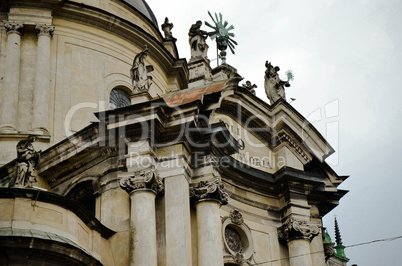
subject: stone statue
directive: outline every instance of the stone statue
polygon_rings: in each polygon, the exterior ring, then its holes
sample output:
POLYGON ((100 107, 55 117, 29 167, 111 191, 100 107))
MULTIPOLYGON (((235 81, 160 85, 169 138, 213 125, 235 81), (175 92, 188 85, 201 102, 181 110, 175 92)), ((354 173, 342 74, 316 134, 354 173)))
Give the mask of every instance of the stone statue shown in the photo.
POLYGON ((285 100, 286 100, 284 85, 288 83, 286 81, 282 81, 279 77, 278 72, 281 69, 277 66, 273 67, 271 63, 267 61, 266 62, 265 67, 267 68, 265 72, 264 85, 266 94, 272 105, 274 103, 281 98, 285 100))
POLYGON ((16 176, 14 184, 14 187, 18 187, 23 188, 32 187, 32 183, 37 182, 35 171, 35 167, 38 163, 40 152, 36 152, 32 144, 36 140, 36 136, 30 135, 27 140, 21 140, 17 145, 17 159, 16 176))
POLYGON ((171 29, 173 28, 173 24, 171 23, 169 23, 169 19, 166 17, 164 22, 165 23, 161 25, 162 29, 162 30, 164 33, 165 39, 171 40, 175 40, 176 39, 172 36, 171 29))
POLYGON ((191 56, 190 61, 203 58, 207 59, 208 44, 207 46, 206 41, 208 34, 206 31, 200 29, 202 25, 202 21, 197 21, 196 23, 192 25, 190 29, 188 34, 189 36, 189 41, 191 49, 191 56))
POLYGON ((148 91, 152 83, 152 76, 148 75, 148 73, 154 70, 153 66, 151 65, 145 66, 145 62, 144 61, 148 54, 148 50, 145 46, 145 49, 140 53, 135 56, 132 67, 130 71, 130 74, 132 79, 133 89, 133 93, 139 93, 144 91, 148 91))
POLYGON ((255 84, 251 84, 251 82, 247 80, 245 84, 242 84, 242 86, 249 90, 253 95, 256 95, 255 88, 257 88, 257 85, 255 84))

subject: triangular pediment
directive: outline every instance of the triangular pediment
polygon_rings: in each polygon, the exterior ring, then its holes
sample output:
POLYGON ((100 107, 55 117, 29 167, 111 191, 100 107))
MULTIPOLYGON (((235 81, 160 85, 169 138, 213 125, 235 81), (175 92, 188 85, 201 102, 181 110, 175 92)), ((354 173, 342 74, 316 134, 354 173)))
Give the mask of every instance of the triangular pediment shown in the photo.
POLYGON ((223 122, 234 138, 240 143, 241 147, 238 153, 231 155, 237 162, 242 163, 250 167, 272 174, 284 167, 289 167, 303 171, 305 165, 311 162, 314 158, 323 163, 325 158, 334 152, 332 148, 321 135, 310 123, 285 101, 281 100, 270 106, 258 98, 239 87, 236 90, 227 89, 223 90, 219 105, 214 110, 210 118, 210 123, 223 122))

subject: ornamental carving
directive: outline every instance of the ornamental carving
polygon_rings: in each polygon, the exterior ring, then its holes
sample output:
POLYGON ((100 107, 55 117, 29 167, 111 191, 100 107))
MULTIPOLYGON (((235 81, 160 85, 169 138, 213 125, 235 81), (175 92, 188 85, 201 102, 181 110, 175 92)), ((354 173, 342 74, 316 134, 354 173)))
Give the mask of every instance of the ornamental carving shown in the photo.
POLYGON ((3 21, 5 29, 6 29, 7 34, 10 33, 17 33, 22 35, 24 32, 24 27, 22 23, 13 22, 7 21, 3 21))
POLYGON ((285 241, 291 241, 297 239, 307 239, 311 241, 314 237, 318 235, 321 229, 321 227, 319 223, 318 222, 308 221, 297 220, 293 218, 290 218, 282 227, 278 228, 278 235, 280 240, 285 241))
POLYGON ((230 212, 230 216, 232 223, 239 225, 243 224, 244 223, 244 219, 243 219, 242 215, 239 210, 235 209, 230 212))
POLYGON ((202 201, 212 200, 220 202, 220 204, 225 205, 228 203, 229 195, 228 193, 224 191, 224 185, 217 180, 213 181, 200 181, 195 187, 191 188, 190 189, 190 196, 195 203, 202 201))
POLYGON ((44 24, 42 25, 38 25, 35 27, 36 33, 37 36, 42 35, 46 35, 52 37, 54 32, 55 26, 53 25, 48 25, 44 24))
POLYGON ((121 188, 130 193, 136 190, 141 189, 145 189, 150 190, 156 194, 160 194, 164 192, 164 187, 163 180, 156 173, 155 169, 153 168, 146 170, 142 170, 134 172, 132 176, 125 176, 120 179, 120 184, 121 188))

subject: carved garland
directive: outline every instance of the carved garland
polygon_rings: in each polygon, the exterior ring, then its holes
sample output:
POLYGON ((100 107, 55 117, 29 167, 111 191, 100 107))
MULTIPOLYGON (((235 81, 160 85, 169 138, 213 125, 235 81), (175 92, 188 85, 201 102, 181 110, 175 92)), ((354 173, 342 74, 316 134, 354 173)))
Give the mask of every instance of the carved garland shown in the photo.
POLYGON ((142 170, 134 172, 132 176, 125 176, 120 179, 120 184, 121 188, 130 193, 136 190, 141 189, 146 189, 150 190, 156 194, 162 194, 164 191, 164 187, 163 180, 156 173, 154 168, 146 170, 142 170))
POLYGON ((279 239, 285 242, 291 241, 297 239, 306 239, 311 241, 313 238, 319 234, 321 227, 318 222, 310 221, 303 221, 292 218, 285 223, 282 227, 278 228, 278 235, 279 239))

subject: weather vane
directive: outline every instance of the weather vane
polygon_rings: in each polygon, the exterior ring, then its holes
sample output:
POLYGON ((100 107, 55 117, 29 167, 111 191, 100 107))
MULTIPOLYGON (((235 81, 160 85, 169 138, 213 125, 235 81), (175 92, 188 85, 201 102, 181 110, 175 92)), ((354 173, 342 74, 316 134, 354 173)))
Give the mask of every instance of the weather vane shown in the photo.
POLYGON ((215 20, 209 11, 208 12, 208 13, 215 25, 216 26, 213 26, 205 20, 205 25, 206 25, 211 28, 215 30, 214 31, 209 33, 208 34, 213 41, 216 37, 217 49, 220 50, 220 56, 222 59, 222 64, 226 64, 226 50, 228 46, 229 48, 233 54, 235 54, 234 52, 235 46, 233 45, 237 45, 237 42, 230 38, 235 36, 234 33, 230 33, 229 31, 233 30, 234 26, 232 25, 227 28, 225 28, 229 25, 227 21, 222 22, 222 15, 223 14, 219 13, 219 19, 217 13, 215 13, 215 20))

